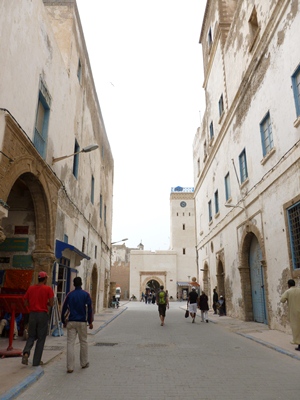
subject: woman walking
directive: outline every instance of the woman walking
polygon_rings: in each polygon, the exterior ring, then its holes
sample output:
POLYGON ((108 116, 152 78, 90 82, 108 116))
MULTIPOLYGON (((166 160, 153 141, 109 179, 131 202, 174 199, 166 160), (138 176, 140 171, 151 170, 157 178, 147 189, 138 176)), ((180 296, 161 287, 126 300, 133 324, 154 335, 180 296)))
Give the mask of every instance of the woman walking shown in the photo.
POLYGON ((199 303, 199 307, 201 311, 201 322, 204 322, 205 319, 207 324, 208 322, 208 312, 209 308, 208 303, 208 297, 203 290, 201 296, 200 294, 199 303))

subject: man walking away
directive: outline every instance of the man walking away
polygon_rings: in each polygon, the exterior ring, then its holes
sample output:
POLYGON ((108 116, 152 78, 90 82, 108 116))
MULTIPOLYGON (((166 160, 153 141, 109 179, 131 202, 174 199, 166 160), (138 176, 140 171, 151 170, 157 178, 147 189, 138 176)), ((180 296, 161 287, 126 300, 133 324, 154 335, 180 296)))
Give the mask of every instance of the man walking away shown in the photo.
POLYGON ((68 294, 64 302, 61 315, 61 320, 64 326, 67 327, 67 372, 72 373, 74 369, 74 352, 75 342, 77 334, 80 342, 80 363, 82 368, 89 368, 88 355, 87 328, 87 324, 89 325, 89 329, 93 329, 93 320, 92 303, 90 294, 82 289, 82 279, 79 277, 75 277, 73 281, 75 289, 68 294))
POLYGON ((218 294, 216 290, 216 288, 214 288, 213 291, 213 306, 214 314, 217 314, 217 310, 218 298, 218 294))
POLYGON ((189 293, 188 298, 189 309, 190 315, 192 318, 192 324, 193 322, 194 324, 197 311, 197 308, 198 294, 195 287, 192 287, 192 291, 189 293))
POLYGON ((284 292, 281 298, 282 303, 288 302, 288 318, 290 322, 291 327, 293 336, 293 343, 299 345, 294 349, 300 352, 300 288, 295 286, 295 281, 291 278, 288 282, 288 290, 284 292))
POLYGON ((35 340, 37 340, 32 364, 34 366, 38 366, 42 364, 41 360, 48 329, 48 307, 53 307, 54 297, 54 293, 51 287, 47 285, 48 274, 42 270, 38 275, 38 283, 29 287, 24 297, 24 303, 29 309, 28 339, 23 351, 22 364, 28 365, 28 359, 35 340))
POLYGON ((159 292, 157 293, 156 300, 158 307, 159 316, 161 321, 161 326, 164 326, 164 322, 166 314, 166 308, 169 308, 169 302, 168 297, 165 291, 164 290, 164 286, 162 285, 161 284, 159 292))

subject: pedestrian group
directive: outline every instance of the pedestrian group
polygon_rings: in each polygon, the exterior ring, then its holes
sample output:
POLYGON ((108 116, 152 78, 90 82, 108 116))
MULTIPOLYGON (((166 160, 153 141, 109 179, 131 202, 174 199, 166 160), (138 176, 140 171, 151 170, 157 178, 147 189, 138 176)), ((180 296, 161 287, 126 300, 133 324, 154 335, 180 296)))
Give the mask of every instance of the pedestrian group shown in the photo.
MULTIPOLYGON (((80 343, 80 364, 83 369, 89 367, 88 354, 87 327, 93 330, 93 318, 92 301, 89 293, 82 289, 82 280, 79 276, 73 279, 74 290, 68 293, 62 307, 61 316, 62 323, 67 329, 67 373, 73 373, 75 365, 75 357, 74 352, 75 342, 77 335, 80 343)), ((48 329, 49 315, 54 303, 54 293, 51 287, 47 285, 48 276, 46 272, 42 271, 38 275, 38 283, 29 287, 24 296, 24 304, 29 308, 28 337, 22 355, 22 364, 27 365, 34 343, 36 343, 32 362, 32 366, 38 366, 43 364, 41 360, 48 329)), ((296 287, 294 279, 289 279, 288 288, 283 294, 280 301, 288 304, 288 314, 293 336, 293 343, 297 345, 296 350, 300 352, 300 288, 296 287)), ((194 285, 187 298, 187 310, 194 324, 198 307, 201 312, 201 322, 208 322, 208 296, 203 290, 199 297, 194 285)), ((162 284, 157 292, 147 290, 146 294, 142 293, 141 301, 147 303, 157 304, 161 327, 165 324, 166 311, 169 307, 169 297, 168 292, 162 284)), ((226 315, 226 305, 223 295, 218 296, 216 288, 214 288, 212 305, 214 313, 220 316, 226 315)), ((10 315, 6 313, 0 322, 0 335, 4 328, 9 326, 10 315)), ((14 327, 15 338, 18 333, 17 320, 14 327)))

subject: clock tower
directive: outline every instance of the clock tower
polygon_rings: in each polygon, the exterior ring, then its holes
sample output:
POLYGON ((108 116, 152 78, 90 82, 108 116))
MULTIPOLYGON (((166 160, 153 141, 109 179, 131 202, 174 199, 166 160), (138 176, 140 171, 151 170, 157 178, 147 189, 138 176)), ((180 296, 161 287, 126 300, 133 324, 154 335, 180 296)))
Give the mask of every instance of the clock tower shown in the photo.
MULTIPOLYGON (((194 188, 178 186, 174 188, 171 188, 170 201, 170 250, 176 251, 177 255, 177 276, 178 284, 182 285, 192 281, 192 278, 198 278, 198 270, 196 256, 196 244, 195 221, 194 192, 194 188)), ((177 289, 180 293, 180 288, 177 289)))

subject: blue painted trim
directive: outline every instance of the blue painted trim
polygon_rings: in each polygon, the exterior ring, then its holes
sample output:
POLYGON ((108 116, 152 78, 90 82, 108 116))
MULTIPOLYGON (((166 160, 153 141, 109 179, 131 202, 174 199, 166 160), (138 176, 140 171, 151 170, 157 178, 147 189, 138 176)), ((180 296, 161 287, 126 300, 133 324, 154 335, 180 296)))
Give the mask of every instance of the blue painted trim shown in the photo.
POLYGON ((90 261, 90 257, 76 248, 76 247, 69 244, 56 239, 56 243, 55 254, 56 258, 58 258, 59 259, 63 257, 62 253, 65 249, 69 249, 79 255, 83 258, 85 258, 90 261))
POLYGON ((35 371, 21 382, 21 383, 16 386, 9 391, 5 393, 1 396, 1 400, 9 400, 14 399, 19 396, 21 392, 39 379, 44 374, 44 370, 39 365, 38 367, 34 367, 35 371))

